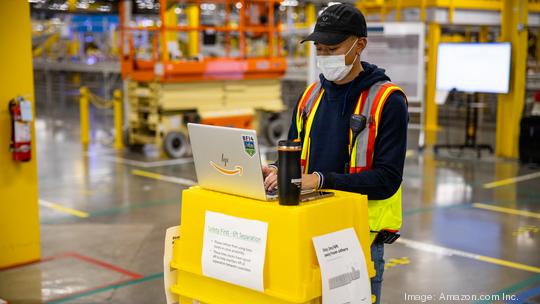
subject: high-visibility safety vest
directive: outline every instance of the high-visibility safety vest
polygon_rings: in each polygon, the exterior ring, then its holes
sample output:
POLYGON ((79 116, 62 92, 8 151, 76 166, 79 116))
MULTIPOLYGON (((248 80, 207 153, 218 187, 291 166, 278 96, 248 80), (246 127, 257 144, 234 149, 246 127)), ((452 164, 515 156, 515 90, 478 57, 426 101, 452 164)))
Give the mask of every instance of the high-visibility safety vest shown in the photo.
MULTIPOLYGON (((371 169, 373 160, 375 141, 383 108, 389 96, 394 92, 398 91, 404 93, 402 89, 388 81, 382 81, 374 84, 368 89, 361 92, 353 114, 364 115, 367 119, 367 126, 358 136, 353 144, 352 139, 353 135, 351 129, 349 136, 349 149, 353 145, 350 162, 349 174, 358 173, 371 169)), ((296 124, 298 132, 298 140, 302 141, 301 165, 304 173, 308 174, 309 166, 310 147, 311 141, 310 134, 313 122, 324 93, 321 83, 316 81, 306 89, 299 102, 296 115, 296 124)), ((368 200, 368 209, 369 223, 371 232, 371 241, 373 241, 378 231, 385 230, 398 231, 402 223, 402 186, 390 198, 382 200, 368 200)))

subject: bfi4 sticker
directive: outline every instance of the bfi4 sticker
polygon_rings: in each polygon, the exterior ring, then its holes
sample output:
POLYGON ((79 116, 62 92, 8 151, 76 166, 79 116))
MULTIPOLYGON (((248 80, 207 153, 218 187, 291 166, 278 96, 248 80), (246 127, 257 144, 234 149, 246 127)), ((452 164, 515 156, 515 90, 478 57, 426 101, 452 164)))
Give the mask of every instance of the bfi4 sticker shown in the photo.
POLYGON ((242 138, 244 147, 244 151, 251 157, 252 157, 255 155, 256 151, 255 144, 255 140, 253 136, 249 135, 242 135, 242 138))

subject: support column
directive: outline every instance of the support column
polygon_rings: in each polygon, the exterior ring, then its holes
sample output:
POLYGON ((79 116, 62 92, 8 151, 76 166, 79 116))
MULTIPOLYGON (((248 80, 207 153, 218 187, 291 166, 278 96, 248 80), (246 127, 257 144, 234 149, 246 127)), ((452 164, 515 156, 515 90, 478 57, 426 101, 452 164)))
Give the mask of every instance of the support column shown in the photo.
POLYGON ((316 7, 314 3, 309 2, 309 3, 306 4, 305 11, 305 15, 306 25, 311 26, 315 24, 317 18, 317 14, 316 7))
MULTIPOLYGON (((305 9, 305 24, 309 27, 311 27, 315 25, 317 17, 317 13, 315 4, 310 2, 306 4, 305 9)), ((313 43, 305 43, 305 56, 309 58, 311 52, 311 48, 313 45, 313 43)))
MULTIPOLYGON (((188 56, 193 57, 199 54, 199 30, 188 31, 188 56)), ((196 4, 192 4, 187 7, 188 26, 195 27, 199 26, 199 6, 196 4)))
POLYGON ((69 0, 67 1, 68 5, 68 8, 69 12, 76 12, 77 8, 77 0, 69 0))
POLYGON ((167 27, 169 26, 167 18, 166 0, 161 0, 160 3, 160 18, 162 25, 161 23, 160 30, 160 38, 161 46, 160 48, 161 52, 160 56, 161 62, 164 66, 169 60, 169 54, 167 46, 167 27))
MULTIPOLYGON (((166 23, 170 29, 167 30, 165 34, 167 43, 166 48, 169 53, 169 54, 173 55, 172 57, 176 54, 172 54, 177 50, 173 50, 173 48, 179 49, 178 40, 178 31, 174 30, 172 30, 172 28, 178 26, 178 16, 176 13, 175 8, 176 10, 176 5, 174 5, 166 11, 166 15, 165 16, 167 20, 166 23), (175 46, 171 46, 171 42, 175 44, 175 46)), ((174 60, 174 58, 171 58, 172 59, 174 60)))
POLYGON ((525 99, 526 71, 526 67, 528 51, 528 33, 526 27, 528 20, 528 1, 516 0, 504 0, 502 12, 501 29, 501 41, 512 42, 512 48, 510 86, 509 94, 500 94, 498 98, 496 140, 496 155, 501 157, 514 158, 518 158, 518 143, 520 123, 525 99))
POLYGON ((32 146, 32 157, 30 162, 14 162, 8 148, 11 136, 11 124, 10 115, 7 109, 9 101, 18 95, 25 97, 35 104, 33 80, 31 34, 30 10, 28 1, 9 0, 0 2, 0 37, 2 44, 0 51, 0 112, 0 269, 39 260, 40 256, 40 231, 38 211, 38 186, 36 144, 34 124, 31 124, 32 146))
POLYGON ((425 116, 426 145, 431 145, 436 144, 436 132, 438 129, 438 108, 435 100, 436 90, 436 83, 438 47, 441 37, 441 28, 439 24, 435 23, 430 23, 428 27, 428 55, 426 85, 425 116))

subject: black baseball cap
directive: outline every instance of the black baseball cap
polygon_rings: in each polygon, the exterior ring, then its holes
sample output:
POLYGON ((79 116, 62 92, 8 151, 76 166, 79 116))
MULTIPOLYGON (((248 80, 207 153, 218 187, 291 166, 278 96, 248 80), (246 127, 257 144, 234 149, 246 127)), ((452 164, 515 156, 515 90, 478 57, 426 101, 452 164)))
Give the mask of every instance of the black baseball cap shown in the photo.
POLYGON ((367 27, 364 15, 354 6, 351 4, 336 4, 326 8, 317 19, 314 31, 303 40, 300 42, 312 41, 328 45, 335 45, 341 43, 350 36, 367 37, 367 27))

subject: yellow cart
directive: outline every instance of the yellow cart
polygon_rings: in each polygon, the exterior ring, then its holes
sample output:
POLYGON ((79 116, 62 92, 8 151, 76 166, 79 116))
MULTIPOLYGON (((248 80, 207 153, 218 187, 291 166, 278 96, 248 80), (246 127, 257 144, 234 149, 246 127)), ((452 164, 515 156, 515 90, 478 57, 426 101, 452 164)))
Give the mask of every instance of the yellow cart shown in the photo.
POLYGON ((349 228, 354 227, 364 253, 369 277, 374 277, 375 271, 370 253, 370 243, 368 222, 367 197, 359 194, 336 191, 334 197, 303 203, 298 206, 282 206, 275 202, 265 202, 202 189, 197 186, 183 191, 182 204, 180 239, 175 242, 171 267, 177 270, 177 282, 169 289, 179 297, 179 303, 260 304, 321 303, 321 275, 311 238, 349 228), (268 223, 266 255, 264 267, 264 293, 203 276, 201 261, 206 211, 218 212, 231 216, 264 222, 268 223))

